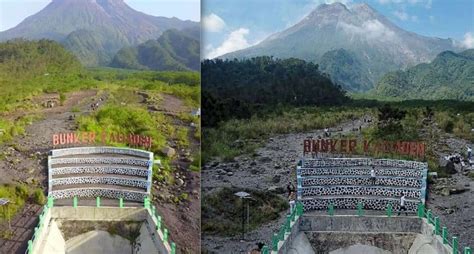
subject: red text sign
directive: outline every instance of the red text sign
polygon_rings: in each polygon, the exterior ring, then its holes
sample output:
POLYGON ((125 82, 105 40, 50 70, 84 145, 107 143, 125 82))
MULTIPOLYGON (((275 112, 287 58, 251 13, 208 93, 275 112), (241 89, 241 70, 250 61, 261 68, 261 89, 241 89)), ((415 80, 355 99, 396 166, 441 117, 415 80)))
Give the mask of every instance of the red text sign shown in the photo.
POLYGON ((119 134, 109 133, 103 132, 98 134, 94 132, 73 132, 69 133, 62 133, 54 134, 52 138, 53 147, 57 146, 83 144, 93 144, 100 143, 104 144, 109 143, 123 143, 132 146, 150 148, 152 144, 152 139, 151 137, 132 134, 124 135, 126 134, 119 134))
POLYGON ((387 153, 396 153, 402 155, 409 155, 415 157, 423 158, 425 155, 425 144, 420 142, 404 141, 384 141, 375 143, 365 140, 361 143, 358 143, 358 140, 354 139, 306 139, 304 142, 304 154, 317 154, 318 152, 327 153, 355 153, 358 146, 362 146, 364 153, 376 152, 387 153))

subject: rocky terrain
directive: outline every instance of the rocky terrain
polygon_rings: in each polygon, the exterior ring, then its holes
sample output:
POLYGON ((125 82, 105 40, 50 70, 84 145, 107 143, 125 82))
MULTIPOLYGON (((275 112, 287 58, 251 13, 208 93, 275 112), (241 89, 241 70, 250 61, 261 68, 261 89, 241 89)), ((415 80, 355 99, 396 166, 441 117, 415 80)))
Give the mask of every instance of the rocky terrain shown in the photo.
MULTIPOLYGON (((213 161, 203 166, 201 187, 203 195, 209 194, 223 187, 245 188, 263 190, 268 190, 279 194, 286 199, 286 186, 290 180, 296 185, 296 165, 303 153, 303 140, 308 137, 312 137, 323 136, 324 130, 316 130, 308 133, 300 133, 276 136, 269 139, 264 146, 260 148, 252 155, 243 155, 235 158, 233 162, 225 162, 213 161)), ((210 253, 245 253, 256 246, 256 242, 264 242, 268 244, 274 232, 279 228, 283 221, 285 212, 282 212, 279 220, 262 226, 262 227, 249 233, 246 237, 247 241, 241 242, 239 236, 228 238, 213 236, 206 236, 203 232, 202 241, 202 248, 207 250, 210 253)), ((333 137, 338 137, 352 132, 353 126, 368 126, 360 120, 353 122, 346 122, 334 128, 343 131, 336 131, 332 132, 333 137)))
MULTIPOLYGON (((61 105, 46 108, 41 106, 43 101, 50 100, 51 95, 36 97, 33 102, 38 103, 36 113, 41 119, 32 122, 26 129, 26 135, 16 137, 13 141, 0 146, 0 184, 25 183, 31 187, 40 187, 47 190, 47 154, 52 148, 52 134, 57 133, 74 131, 78 129, 74 118, 82 114, 91 114, 91 103, 99 103, 100 108, 107 100, 107 93, 94 90, 85 90, 67 94, 65 102, 61 105)), ((175 184, 165 184, 154 181, 152 192, 154 205, 162 216, 166 226, 170 231, 171 240, 176 242, 182 253, 197 253, 200 247, 199 233, 200 229, 200 173, 188 170, 189 166, 192 161, 191 154, 199 148, 199 142, 193 138, 193 132, 192 127, 177 118, 179 114, 192 112, 179 98, 167 94, 154 108, 159 108, 163 112, 173 117, 173 124, 189 127, 190 149, 177 149, 176 140, 168 139, 168 148, 174 169, 175 184), (176 200, 181 193, 186 193, 187 198, 176 200)), ((12 220, 13 237, 9 239, 0 239, 0 254, 24 253, 27 242, 31 237, 38 220, 37 216, 41 211, 41 207, 30 200, 25 206, 12 220)), ((15 112, 1 117, 14 119, 20 116, 25 112, 15 112)), ((3 222, 0 226, 0 233, 8 226, 3 222)))
MULTIPOLYGON (((286 198, 286 186, 289 181, 295 182, 296 176, 296 164, 303 152, 303 140, 308 137, 323 136, 323 130, 316 130, 308 133, 298 133, 276 136, 271 138, 252 155, 244 155, 237 157, 231 162, 212 161, 203 166, 202 177, 202 190, 203 196, 218 190, 223 187, 250 188, 250 189, 269 190, 279 194, 286 198)), ((467 172, 458 168, 458 172, 447 178, 439 178, 429 185, 429 192, 427 202, 428 208, 433 210, 434 214, 440 216, 442 225, 447 226, 452 234, 459 236, 459 243, 465 246, 473 246, 474 203, 473 180, 467 176, 467 172)), ((209 253, 245 253, 256 246, 256 242, 264 242, 269 245, 272 234, 277 231, 284 220, 285 212, 282 212, 279 220, 273 221, 247 234, 246 241, 240 241, 240 236, 226 238, 217 236, 202 235, 202 247, 209 253)), ((441 137, 437 144, 433 144, 436 152, 440 158, 452 153, 462 152, 468 142, 440 132, 441 137)), ((354 123, 348 121, 333 129, 342 129, 342 131, 333 132, 332 136, 337 137, 349 134, 358 135, 357 132, 352 131, 353 125, 366 127, 367 123, 358 120, 354 123)), ((440 159, 440 162, 445 164, 444 159, 440 159)), ((339 211, 343 213, 348 211, 339 211)))

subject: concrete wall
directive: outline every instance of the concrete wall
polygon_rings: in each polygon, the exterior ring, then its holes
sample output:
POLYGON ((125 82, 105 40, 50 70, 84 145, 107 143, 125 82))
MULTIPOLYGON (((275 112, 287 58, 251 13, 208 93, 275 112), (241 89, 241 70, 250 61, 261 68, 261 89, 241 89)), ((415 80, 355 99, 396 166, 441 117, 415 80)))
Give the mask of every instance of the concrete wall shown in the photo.
POLYGON ((289 253, 293 243, 295 240, 295 239, 300 231, 301 219, 302 218, 300 215, 296 221, 291 224, 291 230, 290 234, 286 235, 285 240, 281 245, 280 243, 278 254, 285 254, 289 253))
POLYGON ((426 219, 420 219, 416 217, 393 217, 389 218, 385 216, 364 216, 342 215, 336 216, 314 215, 303 215, 299 220, 299 225, 295 225, 292 231, 281 246, 279 253, 359 253, 352 251, 364 249, 364 254, 376 253, 409 254, 451 254, 453 249, 443 244, 440 236, 434 235, 434 227, 427 223, 426 219))
POLYGON ((33 242, 33 246, 32 253, 36 254, 38 250, 40 250, 42 243, 46 239, 47 239, 49 232, 49 227, 52 217, 52 212, 51 208, 44 208, 42 209, 46 209, 44 215, 43 221, 43 225, 39 224, 38 226, 39 228, 39 232, 35 233, 35 237, 33 242))
POLYGON ((162 241, 163 235, 160 230, 156 230, 157 221, 150 213, 147 209, 138 207, 128 208, 100 207, 101 208, 93 207, 54 207, 49 209, 44 224, 43 228, 38 236, 33 253, 38 254, 60 253, 65 246, 64 240, 54 243, 62 238, 61 233, 56 224, 56 220, 87 221, 144 221, 139 239, 144 248, 138 253, 149 253, 153 249, 152 253, 170 253, 170 248, 169 244, 162 241), (60 250, 58 252, 50 252, 54 249, 60 250), (58 243, 58 246, 52 246, 58 243))
POLYGON ((301 231, 332 231, 355 232, 401 232, 420 233, 422 228, 422 221, 415 217, 393 217, 389 218, 385 216, 358 216, 348 215, 328 216, 320 215, 316 216, 304 215, 302 218, 300 227, 301 231))
POLYGON ((99 221, 123 221, 127 220, 138 221, 144 220, 148 217, 148 213, 145 208, 137 207, 127 208, 105 207, 76 207, 78 208, 64 206, 66 207, 52 207, 52 217, 56 219, 67 220, 76 220, 99 221))

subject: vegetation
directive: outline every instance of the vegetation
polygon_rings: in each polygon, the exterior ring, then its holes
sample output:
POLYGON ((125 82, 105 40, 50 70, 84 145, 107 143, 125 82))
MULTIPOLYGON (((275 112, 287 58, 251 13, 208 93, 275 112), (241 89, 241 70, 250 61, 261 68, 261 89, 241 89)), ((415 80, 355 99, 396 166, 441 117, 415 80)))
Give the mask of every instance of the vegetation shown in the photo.
POLYGON ((269 57, 258 57, 246 60, 206 60, 202 62, 203 104, 203 127, 216 127, 219 122, 234 118, 249 118, 257 111, 279 105, 306 106, 340 105, 348 100, 340 86, 335 86, 328 77, 320 72, 317 65, 297 59, 290 59, 282 60, 269 57))
POLYGON ((244 190, 238 189, 224 188, 216 192, 207 195, 203 198, 202 207, 202 231, 209 235, 230 236, 238 235, 241 231, 242 213, 242 208, 246 208, 248 201, 249 207, 249 226, 246 225, 247 232, 257 228, 263 224, 276 219, 280 217, 280 212, 287 210, 290 207, 285 199, 271 192, 254 190, 244 190), (239 191, 244 191, 250 193, 253 199, 245 202, 244 207, 242 207, 242 200, 233 194, 239 191))
POLYGON ((169 159, 165 158, 158 157, 157 159, 155 156, 155 160, 159 159, 161 161, 161 165, 157 169, 155 165, 155 167, 153 170, 153 180, 155 181, 164 182, 170 184, 174 184, 173 168, 169 159))
POLYGON ((356 55, 344 49, 340 48, 340 49, 328 51, 321 58, 319 62, 322 71, 330 75, 332 79, 335 83, 339 84, 349 91, 366 91, 373 87, 373 77, 369 70, 371 69, 366 66, 364 66, 356 55))
POLYGON ((145 70, 176 71, 194 70, 195 71, 199 70, 200 45, 199 38, 194 38, 185 32, 173 29, 165 31, 157 40, 151 40, 134 47, 123 48, 116 54, 109 66, 123 68, 145 70))
POLYGON ((235 119, 224 122, 217 128, 203 128, 203 134, 205 137, 202 142, 202 158, 204 162, 209 161, 213 157, 220 157, 226 160, 230 160, 243 153, 252 153, 260 144, 260 142, 265 140, 273 135, 307 131, 331 127, 343 121, 359 117, 366 113, 368 109, 357 109, 328 107, 328 108, 307 107, 297 108, 289 107, 277 109, 273 112, 257 114, 249 119, 235 119))
POLYGON ((29 196, 29 190, 27 186, 22 184, 18 185, 13 185, 7 184, 0 186, 0 198, 6 198, 10 201, 8 205, 5 206, 0 209, 0 222, 4 221, 9 218, 13 218, 15 214, 21 210, 29 196))
POLYGON ((46 198, 42 189, 36 189, 33 194, 33 199, 36 204, 40 205, 44 205, 46 202, 46 198))
POLYGON ((30 41, 20 40, 7 41, 9 42, 0 43, 0 90, 3 94, 0 98, 0 112, 23 109, 28 109, 32 107, 31 99, 35 95, 46 92, 65 92, 82 87, 89 87, 93 86, 93 81, 85 77, 80 64, 74 56, 57 43, 49 40, 30 41))
POLYGON ((389 97, 397 97, 405 99, 445 99, 468 100, 474 100, 474 49, 470 49, 460 53, 456 53, 449 51, 442 52, 430 63, 425 63, 412 67, 405 71, 399 71, 388 73, 381 79, 373 92, 377 95, 389 97))

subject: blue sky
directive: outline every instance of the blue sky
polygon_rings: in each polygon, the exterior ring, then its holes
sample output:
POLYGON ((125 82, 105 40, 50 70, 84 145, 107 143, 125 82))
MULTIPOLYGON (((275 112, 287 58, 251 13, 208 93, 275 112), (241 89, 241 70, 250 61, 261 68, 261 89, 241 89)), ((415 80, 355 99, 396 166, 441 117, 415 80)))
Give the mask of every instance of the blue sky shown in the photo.
POLYGON ((474 0, 369 0, 363 1, 355 0, 224 0, 202 0, 203 44, 203 57, 210 58, 253 45, 264 39, 271 34, 282 30, 296 23, 322 3, 342 2, 348 5, 363 2, 367 3, 401 28, 423 35, 444 38, 452 38, 461 42, 465 43, 466 47, 474 47, 474 0))
MULTIPOLYGON (((137 10, 148 14, 157 16, 174 17, 196 21, 200 20, 200 0, 124 0, 128 5, 137 10)), ((49 0, 0 0, 0 31, 4 31, 17 25, 27 17, 36 13, 53 1, 49 0)), ((77 0, 81 2, 85 0, 77 0)))

